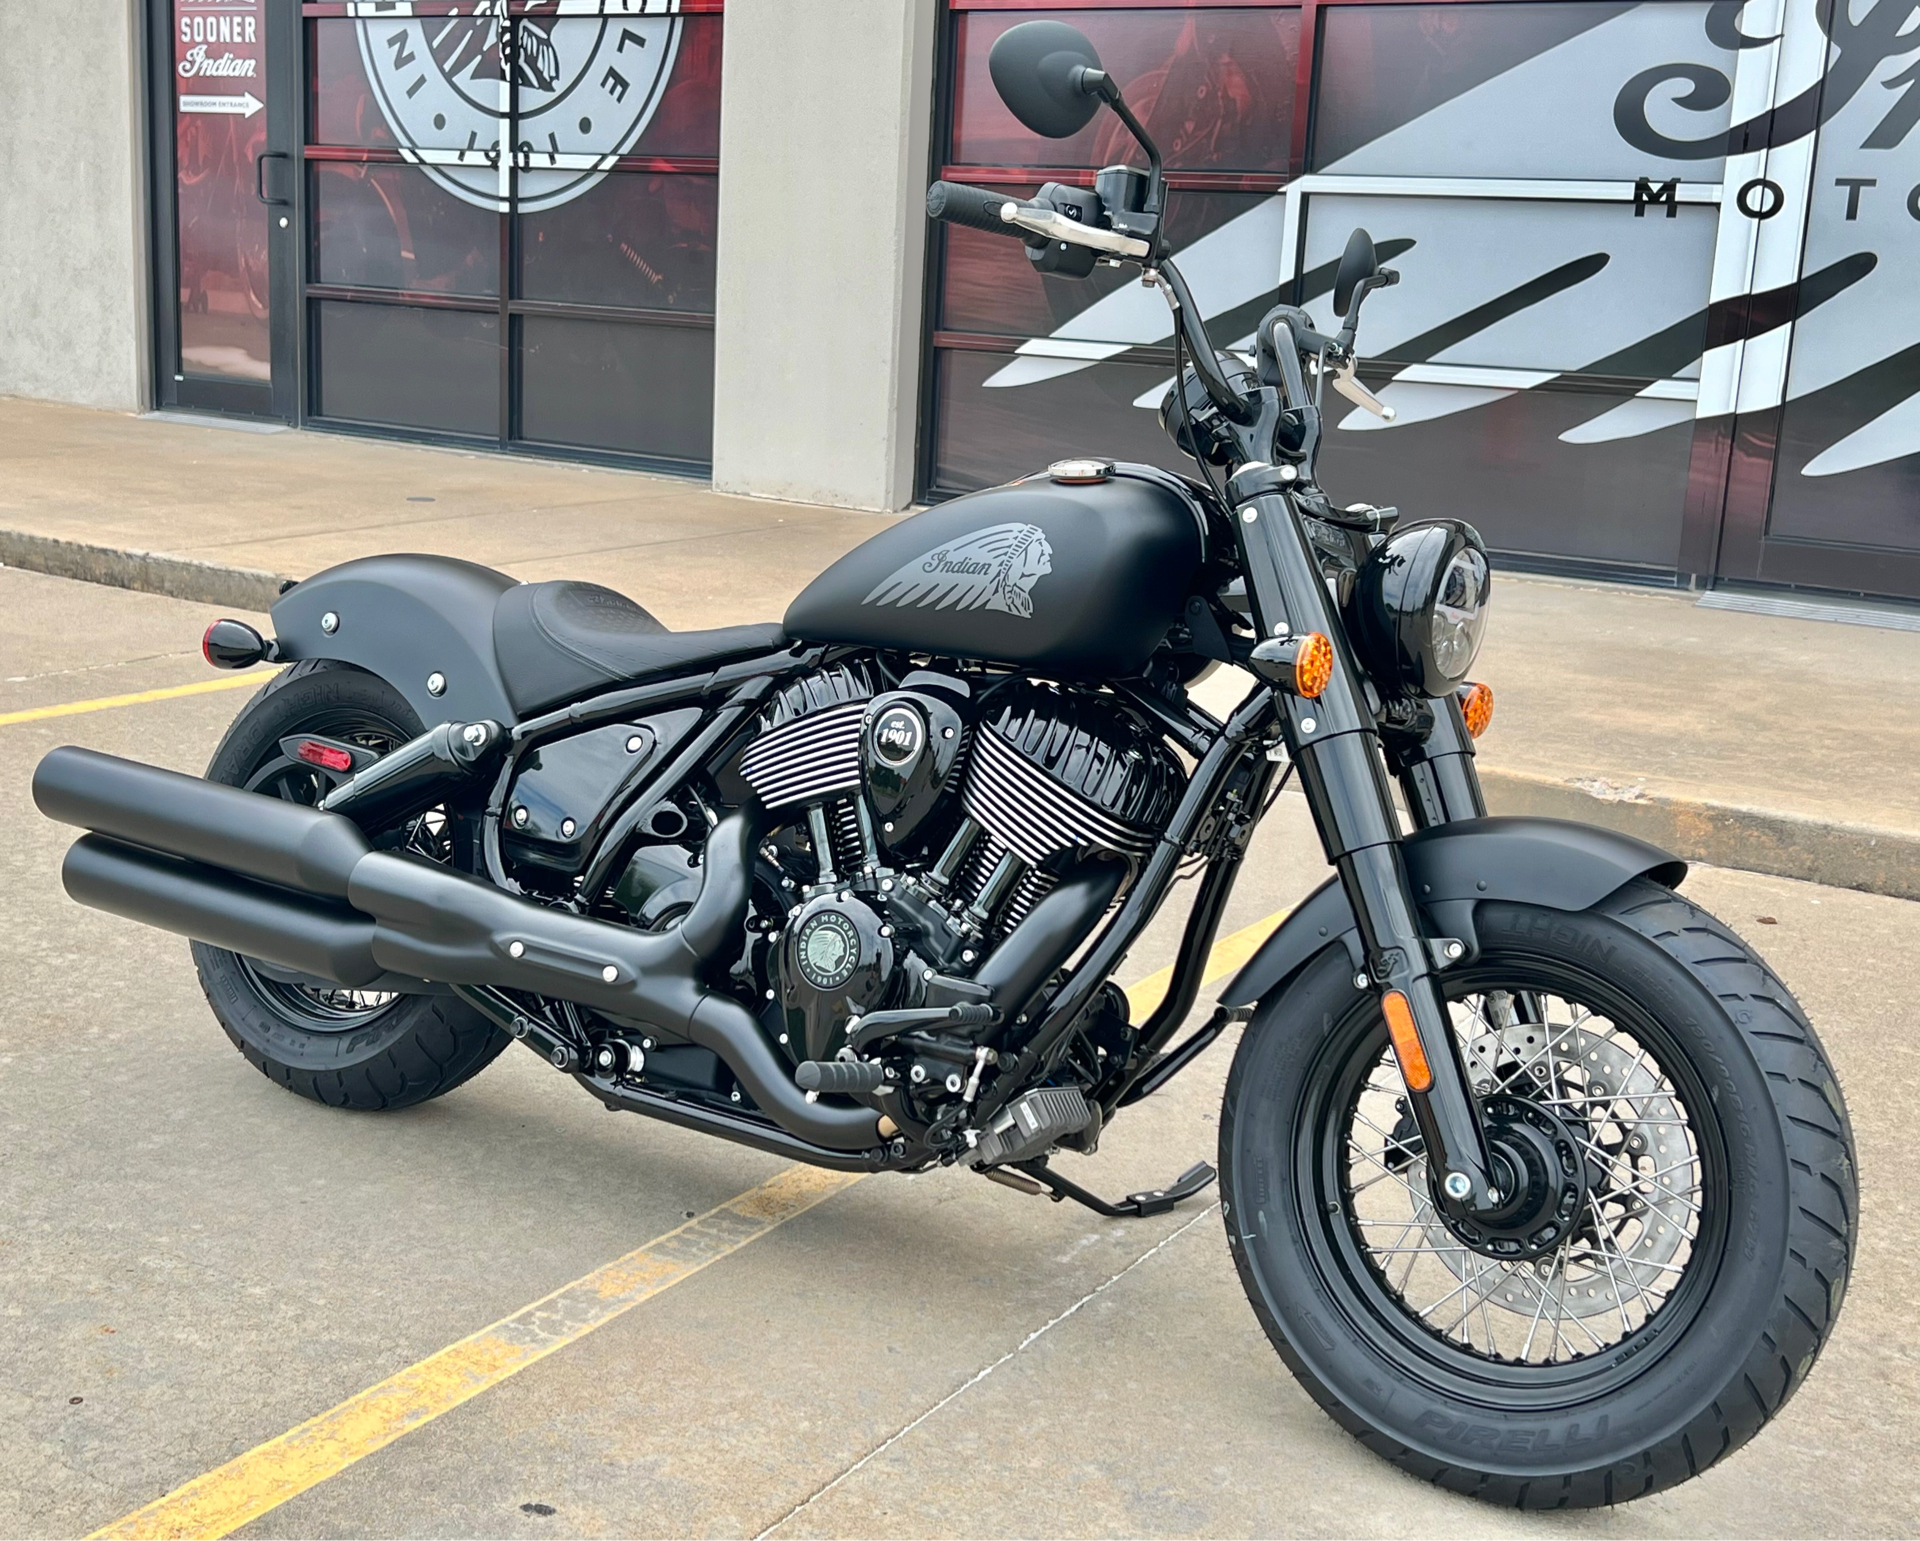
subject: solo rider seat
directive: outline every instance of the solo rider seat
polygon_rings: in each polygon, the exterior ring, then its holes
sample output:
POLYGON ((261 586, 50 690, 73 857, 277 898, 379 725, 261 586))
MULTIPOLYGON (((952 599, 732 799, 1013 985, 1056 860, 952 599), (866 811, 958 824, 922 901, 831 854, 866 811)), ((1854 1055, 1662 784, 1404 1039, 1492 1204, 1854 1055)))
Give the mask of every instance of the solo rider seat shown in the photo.
POLYGON ((511 704, 522 716, 598 691, 780 650, 788 643, 780 624, 767 623, 674 633, 629 597, 598 584, 569 579, 517 585, 501 593, 492 618, 495 658, 511 704))

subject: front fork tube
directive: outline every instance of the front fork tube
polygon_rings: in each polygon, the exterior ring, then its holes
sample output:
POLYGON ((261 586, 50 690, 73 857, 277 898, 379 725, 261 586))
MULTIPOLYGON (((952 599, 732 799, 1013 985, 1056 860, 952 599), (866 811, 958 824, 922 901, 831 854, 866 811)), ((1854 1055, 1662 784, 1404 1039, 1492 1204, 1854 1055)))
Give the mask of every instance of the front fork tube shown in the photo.
POLYGON ((1284 735, 1326 851, 1356 917, 1368 962, 1361 987, 1405 995, 1432 1078, 1424 1092, 1408 1087, 1409 1101, 1434 1178, 1435 1201, 1456 1212, 1495 1207, 1492 1164, 1432 955, 1421 927, 1399 847, 1400 829, 1382 761, 1377 718, 1304 531, 1284 495, 1268 492, 1236 509, 1254 613, 1265 639, 1318 632, 1333 642, 1336 663, 1331 680, 1320 696, 1309 700, 1282 690, 1284 735))
POLYGON ((1473 739, 1466 729, 1457 701, 1452 695, 1432 701, 1435 721, 1431 733, 1417 743, 1410 742, 1389 748, 1388 760, 1399 780, 1416 829, 1486 816, 1487 811, 1474 757, 1473 739))

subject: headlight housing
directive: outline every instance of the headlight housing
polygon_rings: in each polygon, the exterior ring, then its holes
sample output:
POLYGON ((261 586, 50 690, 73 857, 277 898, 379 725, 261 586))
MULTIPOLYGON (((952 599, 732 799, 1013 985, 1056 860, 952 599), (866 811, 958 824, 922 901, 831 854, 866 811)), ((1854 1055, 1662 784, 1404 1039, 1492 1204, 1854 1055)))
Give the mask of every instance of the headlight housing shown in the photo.
POLYGON ((1352 602, 1353 631, 1362 660, 1378 686, 1387 692, 1436 697, 1446 694, 1467 677, 1483 639, 1490 595, 1490 566, 1483 542, 1471 526, 1452 519, 1409 525, 1393 532, 1362 564, 1352 602))

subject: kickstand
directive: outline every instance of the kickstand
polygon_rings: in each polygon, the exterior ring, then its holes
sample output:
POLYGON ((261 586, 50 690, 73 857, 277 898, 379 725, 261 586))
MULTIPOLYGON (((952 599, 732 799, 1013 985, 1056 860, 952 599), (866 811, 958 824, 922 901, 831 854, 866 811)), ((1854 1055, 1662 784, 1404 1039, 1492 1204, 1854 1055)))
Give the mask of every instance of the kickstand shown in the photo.
POLYGON ((1147 1190, 1129 1195, 1118 1203, 1110 1203, 1052 1170, 1045 1157, 1013 1163, 1014 1168, 1042 1186, 1055 1203, 1070 1199, 1108 1218, 1141 1218, 1165 1213, 1213 1184, 1217 1176, 1215 1168, 1205 1161, 1197 1163, 1164 1189, 1147 1190))

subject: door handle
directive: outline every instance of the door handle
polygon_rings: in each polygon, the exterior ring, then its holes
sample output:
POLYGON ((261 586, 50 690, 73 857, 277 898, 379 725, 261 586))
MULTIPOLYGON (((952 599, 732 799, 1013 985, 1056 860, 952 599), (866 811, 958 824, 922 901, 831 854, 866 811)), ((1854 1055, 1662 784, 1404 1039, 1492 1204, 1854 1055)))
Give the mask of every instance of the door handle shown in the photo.
POLYGON ((275 159, 290 161, 292 157, 282 152, 262 152, 255 157, 255 191, 257 201, 267 207, 291 207, 292 200, 272 198, 267 195, 265 188, 265 162, 275 159))

